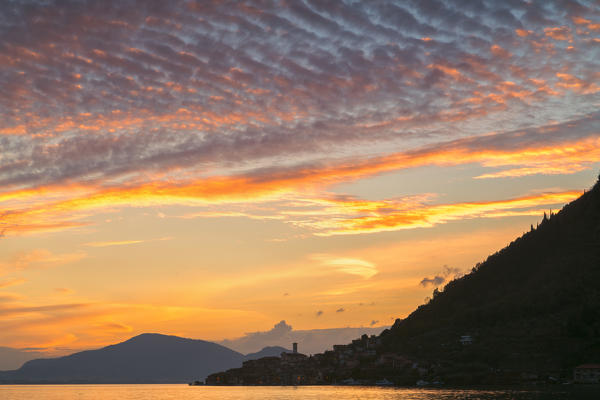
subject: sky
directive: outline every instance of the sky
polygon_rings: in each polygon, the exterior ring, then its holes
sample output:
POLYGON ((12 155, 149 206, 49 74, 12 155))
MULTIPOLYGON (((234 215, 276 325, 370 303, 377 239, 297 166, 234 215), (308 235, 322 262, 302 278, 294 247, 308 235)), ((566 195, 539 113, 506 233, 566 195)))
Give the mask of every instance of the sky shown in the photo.
POLYGON ((382 328, 407 315, 450 280, 472 270, 473 266, 537 224, 545 212, 556 211, 593 185, 600 170, 600 4, 596 1, 441 1, 126 1, 6 1, 0 12, 0 345, 55 355, 110 344, 147 331, 215 341, 242 340, 282 327, 302 331, 351 327, 382 328))

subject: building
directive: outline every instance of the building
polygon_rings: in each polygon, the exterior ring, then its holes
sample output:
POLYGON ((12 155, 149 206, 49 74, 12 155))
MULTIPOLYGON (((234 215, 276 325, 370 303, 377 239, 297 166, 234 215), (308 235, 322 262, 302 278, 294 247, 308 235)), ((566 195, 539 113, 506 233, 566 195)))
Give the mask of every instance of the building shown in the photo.
POLYGON ((394 353, 384 353, 379 356, 375 362, 375 365, 390 368, 402 368, 406 367, 410 364, 409 360, 401 356, 394 353))
POLYGON ((574 381, 577 383, 600 383, 600 364, 586 364, 578 366, 574 369, 574 381))
POLYGON ((460 343, 463 345, 470 345, 473 343, 473 339, 472 336, 468 335, 462 335, 460 339, 460 343))
POLYGON ((281 364, 283 365, 290 366, 302 364, 308 357, 306 355, 299 353, 287 353, 283 352, 280 356, 281 364))
POLYGON ((333 347, 333 351, 338 354, 348 355, 348 356, 353 354, 354 352, 352 345, 334 345, 333 347))

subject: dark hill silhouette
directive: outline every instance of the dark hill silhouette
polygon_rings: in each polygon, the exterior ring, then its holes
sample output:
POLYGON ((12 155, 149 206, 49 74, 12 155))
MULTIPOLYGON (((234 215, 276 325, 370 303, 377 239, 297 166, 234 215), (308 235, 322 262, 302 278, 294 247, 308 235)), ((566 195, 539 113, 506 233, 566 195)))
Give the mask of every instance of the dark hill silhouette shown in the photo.
POLYGON ((405 319, 397 321, 391 329, 381 334, 385 350, 406 355, 430 365, 437 364, 436 373, 451 382, 464 383, 509 381, 516 375, 570 376, 573 367, 582 363, 600 361, 600 178, 595 186, 554 215, 546 216, 539 225, 473 268, 473 272, 447 284, 441 292, 436 290, 429 304, 421 306, 405 319), (465 346, 459 343, 459 338, 464 335, 472 336, 473 344, 465 346), (489 370, 496 371, 491 377, 489 370))
POLYGON ((141 334, 121 343, 94 350, 85 351, 58 358, 30 360, 17 370, 0 372, 0 381, 11 382, 79 382, 102 383, 168 383, 188 382, 200 379, 215 371, 240 366, 246 358, 241 354, 220 345, 210 342, 157 334, 141 334))
POLYGON ((251 360, 259 359, 265 357, 272 357, 274 356, 279 357, 282 352, 292 353, 291 351, 282 347, 278 346, 268 346, 257 352, 248 354, 244 357, 244 361, 251 360))

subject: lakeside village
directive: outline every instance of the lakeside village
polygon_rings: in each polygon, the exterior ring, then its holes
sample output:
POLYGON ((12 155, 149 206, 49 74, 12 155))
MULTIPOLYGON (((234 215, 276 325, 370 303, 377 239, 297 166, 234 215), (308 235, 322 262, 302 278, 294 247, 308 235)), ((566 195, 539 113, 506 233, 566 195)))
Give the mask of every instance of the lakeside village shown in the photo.
MULTIPOLYGON (((397 354, 382 351, 381 337, 364 335, 359 339, 354 340, 349 345, 334 345, 332 349, 323 353, 307 356, 298 352, 297 343, 293 343, 293 353, 281 353, 280 357, 273 356, 244 362, 242 367, 212 374, 206 378, 205 385, 344 385, 407 386, 439 386, 445 384, 440 373, 440 365, 423 365, 397 354)), ((514 378, 521 383, 543 384, 550 383, 600 383, 600 364, 579 365, 573 372, 573 379, 563 382, 551 376, 540 376, 530 373, 520 373, 514 378)), ((469 335, 464 335, 456 342, 460 346, 471 346, 474 339, 469 335)))
POLYGON ((293 353, 282 352, 280 357, 273 356, 244 362, 242 368, 236 368, 210 375, 206 380, 206 385, 316 385, 337 384, 354 385, 367 384, 392 385, 394 383, 385 379, 379 380, 356 380, 352 378, 352 372, 358 367, 375 364, 378 368, 393 369, 411 363, 407 359, 393 354, 385 354, 378 356, 376 350, 382 340, 374 335, 370 337, 363 335, 360 339, 354 340, 350 345, 334 345, 332 350, 323 353, 307 356, 298 352, 297 343, 293 343, 293 353))

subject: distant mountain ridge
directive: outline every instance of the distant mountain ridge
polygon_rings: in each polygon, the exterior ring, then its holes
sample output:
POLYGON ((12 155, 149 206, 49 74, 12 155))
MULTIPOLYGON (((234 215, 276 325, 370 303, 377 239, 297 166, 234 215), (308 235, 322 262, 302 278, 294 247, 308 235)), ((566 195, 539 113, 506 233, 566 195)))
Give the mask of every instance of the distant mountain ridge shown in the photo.
POLYGON ((7 347, 0 347, 0 371, 5 370, 9 370, 18 368, 24 364, 25 362, 33 359, 40 358, 44 356, 44 354, 38 351, 33 351, 13 348, 7 347))
POLYGON ((260 351, 254 353, 250 353, 244 356, 244 361, 257 359, 265 357, 280 356, 282 352, 291 353, 291 350, 278 346, 267 346, 260 351))
POLYGON ((46 383, 182 383, 202 379, 209 374, 216 371, 241 366, 242 362, 257 357, 278 355, 287 349, 278 347, 266 348, 254 354, 244 355, 220 345, 210 342, 160 334, 146 333, 134 337, 126 341, 99 349, 79 352, 64 357, 30 360, 17 370, 0 372, 0 382, 46 383))

